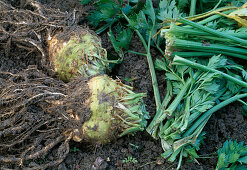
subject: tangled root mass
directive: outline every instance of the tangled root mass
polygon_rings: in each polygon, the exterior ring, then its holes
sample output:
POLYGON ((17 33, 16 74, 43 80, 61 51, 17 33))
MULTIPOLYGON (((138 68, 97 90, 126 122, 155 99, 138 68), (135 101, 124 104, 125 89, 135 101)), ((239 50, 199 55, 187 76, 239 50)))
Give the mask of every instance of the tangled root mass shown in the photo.
POLYGON ((33 59, 29 62, 36 62, 31 64, 37 64, 40 68, 44 68, 53 73, 48 66, 49 64, 48 60, 47 41, 54 35, 58 32, 68 27, 75 26, 79 20, 78 11, 64 12, 61 11, 42 4, 37 1, 33 0, 16 0, 20 2, 20 6, 16 7, 12 6, 7 0, 0 0, 0 48, 4 49, 4 55, 10 58, 13 58, 14 61, 19 60, 24 58, 28 60, 33 59), (14 55, 17 49, 20 56, 16 56, 14 55))
POLYGON ((14 74, 7 72, 1 72, 0 75, 0 131, 0 168, 10 168, 16 169, 20 167, 22 168, 45 169, 45 168, 55 166, 61 163, 69 152, 69 142, 73 136, 73 130, 80 127, 84 122, 90 118, 90 112, 88 107, 82 107, 85 101, 90 96, 85 80, 79 79, 70 84, 66 84, 62 82, 46 76, 34 67, 29 67, 28 69, 18 74, 14 74), (79 93, 76 89, 79 84, 85 87, 79 89, 84 91, 79 93), (79 120, 74 120, 72 114, 79 115, 79 120), (72 89, 77 92, 75 93, 67 89, 72 89), (39 164, 41 160, 42 165, 39 164))

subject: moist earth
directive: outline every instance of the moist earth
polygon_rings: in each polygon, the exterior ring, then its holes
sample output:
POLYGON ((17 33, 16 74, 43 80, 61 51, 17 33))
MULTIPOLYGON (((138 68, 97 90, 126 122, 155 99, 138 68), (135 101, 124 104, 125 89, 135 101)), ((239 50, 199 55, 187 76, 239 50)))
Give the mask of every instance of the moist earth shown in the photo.
MULTIPOLYGON (((90 146, 74 142, 70 142, 71 149, 69 154, 63 163, 57 169, 109 169, 107 170, 116 169, 176 169, 177 162, 171 163, 161 157, 162 150, 160 141, 152 139, 145 131, 136 134, 135 136, 125 136, 112 143, 101 146, 90 146), (129 158, 137 160, 129 163, 123 161, 129 158)), ((198 152, 201 158, 197 159, 197 163, 186 159, 183 163, 182 169, 194 170, 207 169, 215 169, 217 162, 217 148, 221 147, 226 140, 230 139, 247 142, 247 120, 241 113, 241 106, 237 103, 233 103, 214 114, 209 121, 204 129, 206 136, 200 150, 198 152)), ((145 57, 129 53, 125 55, 123 62, 112 69, 111 77, 122 79, 123 83, 133 85, 135 92, 142 92, 147 93, 146 104, 152 118, 155 113, 155 104, 149 70, 147 61, 145 57), (133 79, 131 82, 125 81, 127 78, 133 79)), ((34 57, 25 57, 25 52, 17 48, 12 48, 10 55, 6 56, 5 45, 0 43, 0 67, 1 71, 9 71, 15 73, 27 68, 30 65, 40 65, 40 58, 34 57)), ((85 18, 89 11, 93 9, 93 5, 82 6, 78 0, 39 0, 43 4, 50 5, 51 7, 60 9, 62 11, 71 11, 75 9, 79 12, 76 14, 81 16, 78 25, 89 26, 85 18)), ((108 55, 116 55, 108 37, 104 32, 101 36, 103 46, 108 51, 108 55)), ((165 96, 165 88, 164 73, 158 72, 158 79, 161 95, 165 96)), ((130 45, 130 49, 139 49, 140 53, 145 51, 137 37, 134 37, 130 45)), ((8 0, 10 4, 16 7, 20 6, 22 1, 8 0)), ((153 59, 162 57, 156 50, 151 51, 153 59)), ((95 28, 89 28, 94 30, 95 28)))

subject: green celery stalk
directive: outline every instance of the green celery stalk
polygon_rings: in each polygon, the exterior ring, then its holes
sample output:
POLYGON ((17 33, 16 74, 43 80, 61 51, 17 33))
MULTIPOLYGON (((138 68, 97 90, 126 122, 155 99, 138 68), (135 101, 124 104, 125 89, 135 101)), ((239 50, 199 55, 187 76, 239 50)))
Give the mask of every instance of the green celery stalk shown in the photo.
POLYGON ((184 64, 182 65, 190 66, 190 67, 198 69, 203 71, 216 73, 220 75, 228 80, 232 81, 232 82, 237 84, 243 87, 247 88, 247 83, 231 76, 218 70, 214 69, 208 67, 194 62, 178 56, 175 56, 173 60, 173 65, 184 64))
POLYGON ((247 40, 242 39, 228 34, 220 32, 221 31, 214 30, 210 28, 206 27, 202 25, 188 20, 184 18, 180 17, 180 18, 179 22, 193 26, 193 27, 204 31, 212 34, 213 35, 225 38, 227 38, 236 42, 237 43, 247 46, 247 40))
POLYGON ((229 104, 242 98, 247 97, 247 93, 243 94, 236 95, 226 100, 215 106, 206 112, 191 126, 189 130, 186 131, 183 135, 183 137, 189 136, 190 135, 196 130, 199 125, 203 124, 204 126, 200 128, 203 128, 213 113, 219 110, 229 104))
POLYGON ((161 123, 164 119, 171 116, 180 103, 181 101, 184 97, 187 91, 191 86, 191 82, 192 84, 194 80, 195 79, 199 76, 199 72, 198 72, 192 77, 191 77, 188 79, 187 80, 183 87, 177 95, 173 101, 166 110, 161 110, 159 114, 153 120, 149 125, 147 128, 148 133, 153 132, 153 131, 157 125, 161 123))
POLYGON ((177 55, 181 57, 186 57, 184 58, 189 57, 205 57, 203 56, 207 57, 215 55, 213 54, 215 53, 200 52, 196 52, 191 51, 187 52, 174 52, 170 55, 172 55, 172 57, 176 57, 174 56, 177 55))
MULTIPOLYGON (((161 35, 162 35, 167 32, 171 33, 175 35, 183 34, 187 34, 189 36, 212 36, 212 33, 207 32, 203 30, 200 30, 191 28, 187 28, 183 26, 178 26, 174 23, 171 23, 170 28, 168 29, 164 29, 161 31, 161 35)), ((241 33, 228 32, 222 31, 218 31, 221 33, 227 34, 232 36, 245 39, 247 38, 247 34, 241 33)), ((218 40, 220 40, 219 37, 218 40)))
POLYGON ((190 14, 188 15, 193 16, 196 14, 196 1, 198 0, 191 0, 190 13, 190 14))
POLYGON ((240 58, 245 59, 247 60, 247 49, 239 48, 235 47, 231 47, 219 44, 209 44, 209 46, 206 46, 199 42, 196 42, 184 40, 176 38, 172 39, 171 37, 171 40, 168 40, 171 42, 167 49, 172 48, 184 49, 189 50, 207 52, 212 51, 213 53, 229 55, 231 56, 240 58))
MULTIPOLYGON (((176 38, 175 37, 173 45, 172 46, 180 48, 191 49, 198 50, 196 49, 201 49, 210 51, 211 50, 215 50, 224 52, 235 53, 246 55, 247 53, 247 49, 240 48, 236 47, 232 47, 220 44, 210 44, 207 46, 203 44, 200 42, 189 41, 176 38)), ((246 58, 247 60, 247 55, 246 58)))
POLYGON ((160 107, 152 120, 150 124, 147 128, 146 131, 156 139, 157 137, 157 131, 159 126, 155 125, 157 126, 151 126, 155 123, 153 122, 160 117, 162 113, 162 110, 166 108, 172 98, 172 86, 170 81, 168 79, 167 84, 166 95, 160 107))

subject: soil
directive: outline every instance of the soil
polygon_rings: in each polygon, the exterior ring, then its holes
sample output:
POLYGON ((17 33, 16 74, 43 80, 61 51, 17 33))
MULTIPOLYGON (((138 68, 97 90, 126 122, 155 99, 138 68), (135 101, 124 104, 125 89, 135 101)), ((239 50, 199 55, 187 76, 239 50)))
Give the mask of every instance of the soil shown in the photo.
MULTIPOLYGON (((63 163, 59 165, 58 169, 69 169, 73 170, 78 169, 136 169, 172 169, 176 168, 177 162, 171 163, 161 157, 162 150, 160 141, 152 139, 145 131, 136 134, 135 136, 125 136, 112 143, 101 146, 90 146, 74 142, 70 142, 71 151, 63 163), (135 163, 123 163, 123 160, 129 157, 135 158, 138 161, 135 163)), ((188 160, 184 161, 182 169, 194 170, 205 169, 215 169, 217 162, 217 155, 214 153, 217 151, 217 147, 221 147, 225 140, 230 139, 247 142, 247 119, 242 116, 241 111, 241 107, 238 103, 234 103, 215 113, 208 122, 204 130, 206 133, 206 137, 202 146, 198 153, 202 157, 209 157, 204 159, 198 159, 198 163, 192 162, 188 160)), ((144 57, 133 54, 126 54, 122 63, 114 68, 111 76, 120 78, 125 84, 129 84, 134 86, 136 92, 142 92, 147 93, 147 97, 145 100, 147 107, 147 109, 150 113, 151 117, 153 117, 155 113, 155 105, 150 75, 146 58, 144 57), (135 80, 130 83, 124 80, 125 78, 130 78, 135 80)), ((7 56, 3 44, 0 44, 0 69, 3 71, 9 71, 14 73, 27 68, 30 65, 40 65, 39 57, 26 57, 23 51, 19 49, 12 49, 9 56, 7 56)), ((63 11, 70 11, 75 9, 79 11, 80 19, 78 24, 84 26, 88 24, 85 18, 87 14, 93 7, 89 5, 83 7, 79 2, 79 0, 40 0, 41 3, 57 8, 63 11)), ((103 48, 104 46, 110 55, 115 55, 114 50, 106 33, 103 33, 101 36, 103 48)), ((130 45, 130 49, 139 49, 140 53, 145 50, 143 48, 137 37, 133 39, 130 45)), ((164 97, 165 89, 165 83, 163 79, 163 73, 158 73, 158 80, 161 93, 164 97)), ((157 51, 153 50, 151 51, 153 59, 162 57, 157 51)), ((14 6, 19 6, 21 2, 12 0, 7 1, 14 6)))

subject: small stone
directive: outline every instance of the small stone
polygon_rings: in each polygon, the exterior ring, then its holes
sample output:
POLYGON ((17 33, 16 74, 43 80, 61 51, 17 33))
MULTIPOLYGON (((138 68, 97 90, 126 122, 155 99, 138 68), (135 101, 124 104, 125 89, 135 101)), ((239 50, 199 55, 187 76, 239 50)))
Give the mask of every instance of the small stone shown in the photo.
POLYGON ((127 150, 125 149, 121 149, 122 154, 123 153, 126 153, 127 150))
POLYGON ((163 160, 159 159, 156 161, 157 166, 158 165, 161 165, 165 162, 163 160))

